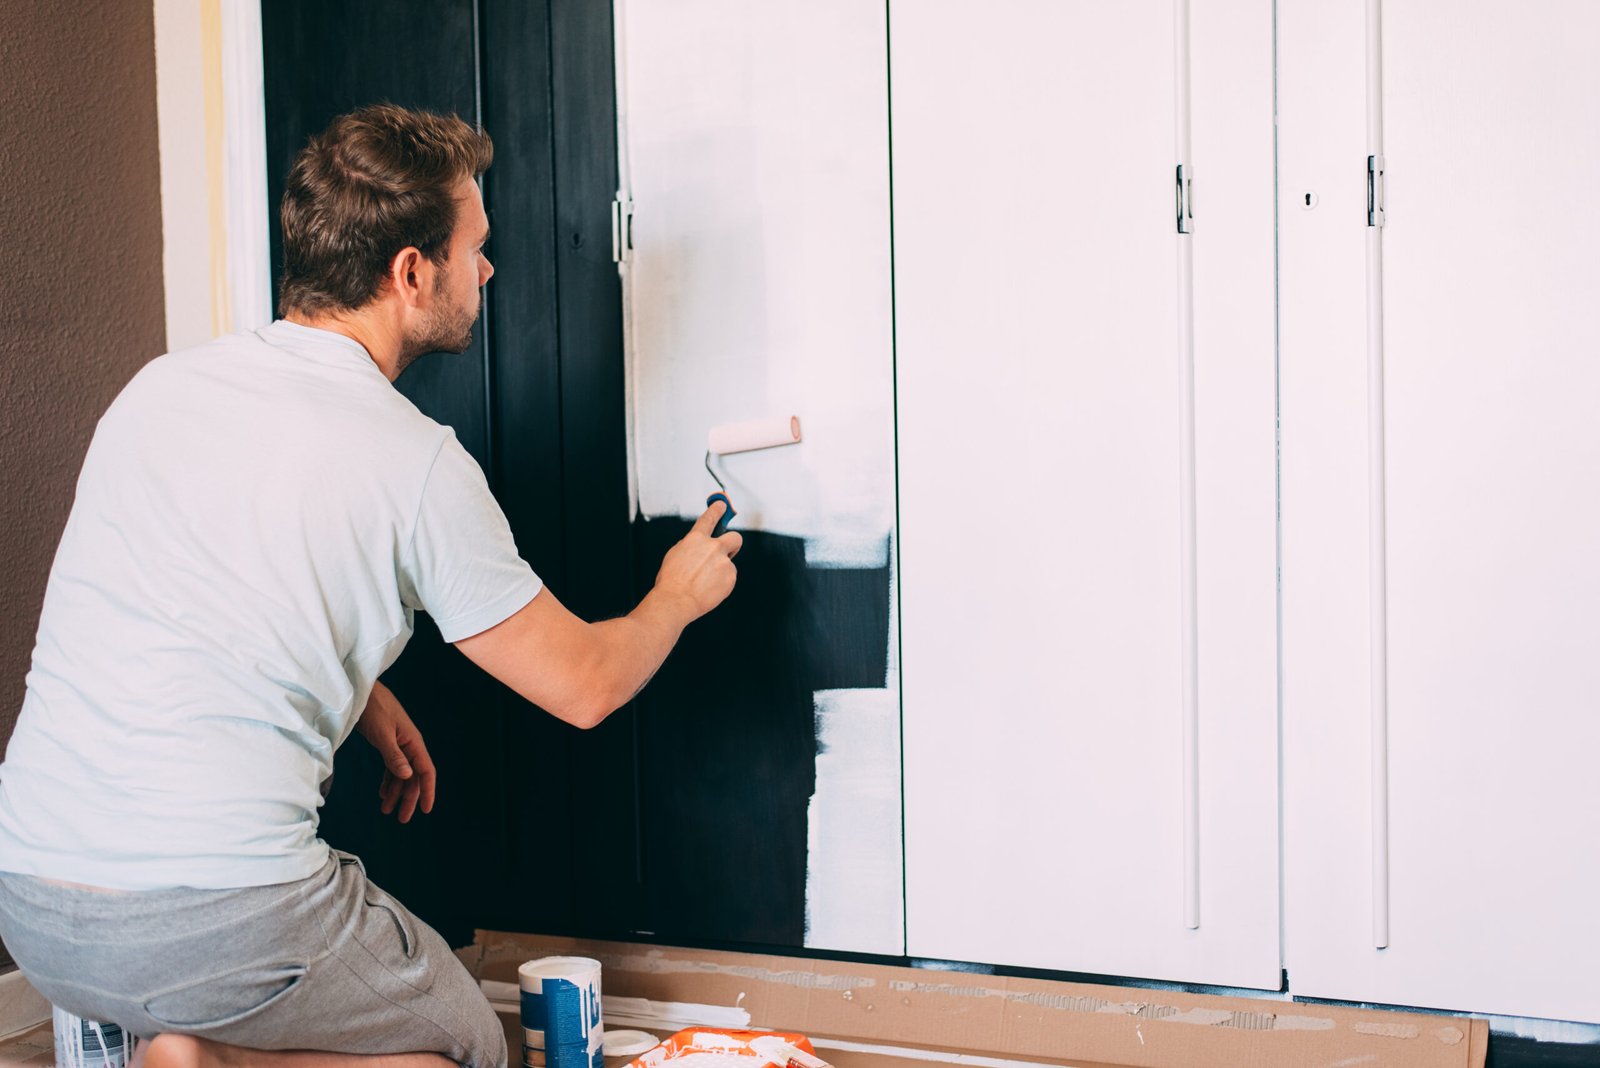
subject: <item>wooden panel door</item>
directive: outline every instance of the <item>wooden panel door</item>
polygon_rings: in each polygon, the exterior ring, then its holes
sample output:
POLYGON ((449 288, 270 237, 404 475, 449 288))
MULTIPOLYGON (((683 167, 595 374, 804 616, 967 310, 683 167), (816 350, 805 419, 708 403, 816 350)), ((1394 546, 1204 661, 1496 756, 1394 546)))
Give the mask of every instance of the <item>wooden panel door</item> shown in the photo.
POLYGON ((1279 5, 1282 102, 1283 629, 1289 975, 1298 994, 1600 1022, 1600 977, 1591 962, 1600 944, 1600 656, 1600 493, 1600 326, 1593 313, 1600 212, 1592 181, 1600 162, 1600 8, 1583 0, 1320 4, 1296 0, 1279 5), (1369 155, 1382 175, 1371 223, 1365 173, 1369 155))
MULTIPOLYGON (((495 161, 483 178, 485 204, 495 235, 487 254, 496 267, 471 349, 458 356, 434 354, 410 366, 396 387, 430 416, 452 428, 489 477, 524 556, 568 607, 588 618, 607 618, 632 607, 619 283, 610 254, 609 206, 617 184, 610 6, 521 4, 512 0, 409 1, 372 5, 346 0, 272 0, 262 10, 268 156, 274 220, 284 176, 295 153, 336 114, 379 100, 453 113, 484 125, 496 142, 495 161)), ((638 871, 615 860, 636 840, 633 710, 623 709, 594 731, 578 731, 517 698, 442 642, 423 613, 417 635, 386 678, 427 737, 443 783, 436 811, 403 827, 378 812, 374 796, 382 764, 366 744, 343 747, 321 831, 333 844, 362 854, 373 876, 457 944, 468 944, 479 927, 626 936, 637 930, 638 871), (607 870, 598 884, 549 876, 553 855, 576 871, 607 870), (551 807, 585 812, 586 821, 548 821, 530 796, 551 807), (475 875, 465 887, 459 873, 462 856, 474 857, 475 875)), ((277 223, 273 223, 274 264, 282 266, 277 223)))
MULTIPOLYGON (((395 894, 454 945, 469 945, 485 911, 484 901, 507 883, 504 842, 495 817, 503 794, 497 767, 487 775, 474 772, 500 746, 499 686, 440 640, 427 615, 418 613, 416 635, 385 679, 423 732, 444 783, 435 813, 403 826, 380 813, 374 797, 384 769, 374 749, 362 742, 341 747, 335 764, 334 786, 322 813, 319 833, 334 846, 362 855, 374 880, 395 894), (458 880, 440 875, 464 852, 483 858, 485 873, 475 894, 463 895, 458 880)), ((277 211, 285 178, 296 153, 337 114, 380 100, 459 114, 469 121, 477 121, 475 5, 469 0, 440 3, 405 2, 378 9, 349 2, 280 0, 262 5, 272 276, 277 279, 283 261, 277 211)), ((491 352, 481 328, 470 348, 459 356, 435 356, 415 362, 396 386, 431 417, 451 427, 476 461, 488 468, 492 451, 485 387, 491 352)))
POLYGON ((740 942, 898 955, 904 951, 898 690, 893 660, 894 447, 886 40, 884 5, 853 0, 696 0, 668 4, 646 0, 617 5, 624 191, 633 204, 630 256, 625 266, 636 576, 646 583, 718 486, 705 466, 710 427, 765 416, 798 415, 802 443, 711 460, 739 512, 733 524, 743 535, 738 586, 725 604, 691 627, 639 700, 639 792, 645 928, 653 937, 691 942, 740 942))
POLYGON ((918 1, 890 7, 909 953, 918 955, 1067 970, 1275 988, 1280 979, 1275 606, 1271 5, 1150 0, 1115 5, 1015 0, 978 7, 918 1), (1179 226, 1178 164, 1199 208, 1179 226))

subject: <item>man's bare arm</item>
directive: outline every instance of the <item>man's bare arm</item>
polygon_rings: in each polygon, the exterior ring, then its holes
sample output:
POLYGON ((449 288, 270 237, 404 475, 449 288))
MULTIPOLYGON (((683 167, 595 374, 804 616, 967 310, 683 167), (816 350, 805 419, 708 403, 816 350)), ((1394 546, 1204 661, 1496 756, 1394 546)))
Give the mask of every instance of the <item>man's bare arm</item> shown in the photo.
POLYGON ((455 643, 467 657, 525 698, 563 720, 581 728, 593 727, 633 697, 652 677, 689 623, 716 606, 732 591, 736 576, 732 559, 743 541, 735 531, 713 539, 710 533, 725 507, 720 501, 703 514, 688 534, 666 555, 654 588, 627 617, 589 624, 568 611, 548 589, 542 590, 529 604, 496 627, 455 643))

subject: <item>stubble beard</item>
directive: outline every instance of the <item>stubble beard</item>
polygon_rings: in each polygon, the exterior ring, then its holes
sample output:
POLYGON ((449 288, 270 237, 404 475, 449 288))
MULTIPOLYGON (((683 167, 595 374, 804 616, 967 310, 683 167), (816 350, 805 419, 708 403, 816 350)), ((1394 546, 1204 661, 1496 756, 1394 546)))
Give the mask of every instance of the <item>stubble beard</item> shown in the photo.
MULTIPOLYGON (((413 336, 407 338, 398 359, 396 376, 421 357, 435 352, 457 354, 465 352, 473 342, 473 328, 481 312, 481 299, 475 289, 472 307, 441 301, 435 304, 434 311, 413 336)), ((442 275, 435 291, 442 296, 444 289, 442 275)))

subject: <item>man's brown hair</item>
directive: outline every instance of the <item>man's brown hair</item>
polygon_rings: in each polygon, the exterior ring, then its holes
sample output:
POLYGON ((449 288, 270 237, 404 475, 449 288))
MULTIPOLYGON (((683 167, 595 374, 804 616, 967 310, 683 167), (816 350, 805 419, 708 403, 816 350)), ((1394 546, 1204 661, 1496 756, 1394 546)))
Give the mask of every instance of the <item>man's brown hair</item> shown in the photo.
POLYGON ((488 134, 456 117, 380 103, 337 117, 298 154, 288 175, 280 209, 283 238, 283 270, 280 286, 280 308, 308 313, 356 309, 372 301, 382 289, 393 257, 409 246, 438 264, 446 260, 457 213, 452 188, 464 177, 476 179, 492 162, 493 146, 488 134))

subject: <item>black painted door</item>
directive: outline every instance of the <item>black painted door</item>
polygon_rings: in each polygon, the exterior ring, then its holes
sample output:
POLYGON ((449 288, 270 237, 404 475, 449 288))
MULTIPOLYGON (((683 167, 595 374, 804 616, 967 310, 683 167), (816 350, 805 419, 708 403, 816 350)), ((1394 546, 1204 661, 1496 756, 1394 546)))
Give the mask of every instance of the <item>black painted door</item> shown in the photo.
MULTIPOLYGON (((264 0, 263 11, 269 180, 273 217, 292 155, 334 115, 378 100, 454 113, 485 124, 496 141, 496 160, 483 182, 493 237, 488 253, 497 266, 473 346, 462 356, 436 355, 414 363, 396 385, 426 413, 452 428, 488 474, 525 556, 568 606, 592 619, 626 611, 629 588, 620 297, 609 241, 609 203, 615 189, 610 5, 475 0, 264 0)), ((470 943, 474 926, 553 931, 626 933, 637 888, 631 711, 620 712, 596 732, 580 733, 531 707, 463 660, 420 615, 415 639, 386 679, 421 728, 441 773, 436 811, 403 827, 376 811, 381 762, 362 742, 342 748, 321 828, 331 844, 361 854, 373 876, 456 944, 470 943)), ((271 235, 274 272, 282 262, 276 224, 271 235)))

